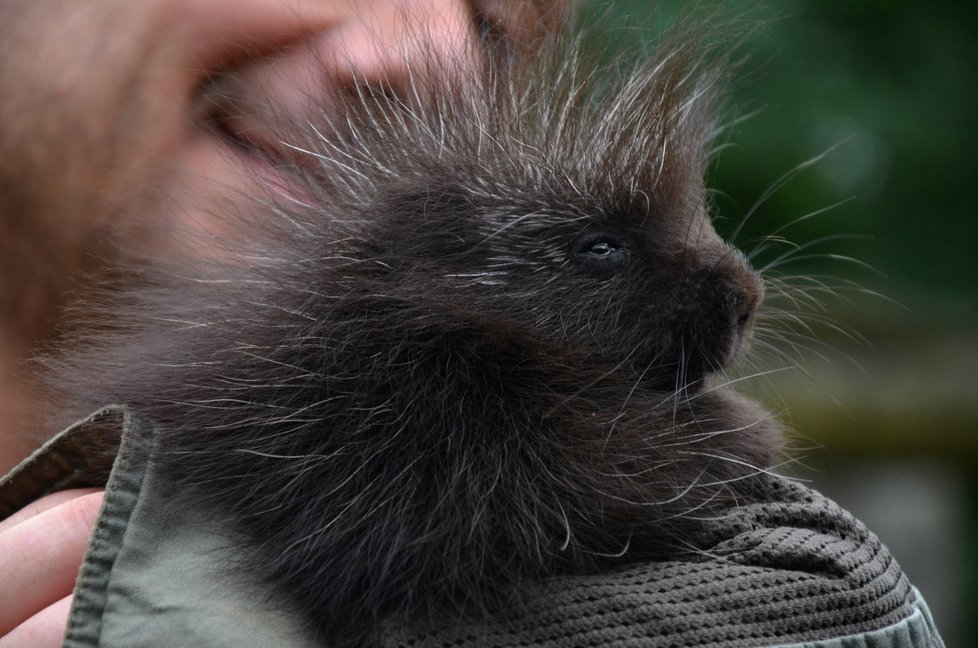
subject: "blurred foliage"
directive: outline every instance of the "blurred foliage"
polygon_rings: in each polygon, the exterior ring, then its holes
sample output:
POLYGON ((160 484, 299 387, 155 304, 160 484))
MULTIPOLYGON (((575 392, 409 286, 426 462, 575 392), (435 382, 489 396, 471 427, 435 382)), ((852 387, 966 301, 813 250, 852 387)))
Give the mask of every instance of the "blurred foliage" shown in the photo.
POLYGON ((886 280, 871 277, 854 265, 826 258, 783 270, 852 276, 910 307, 917 327, 967 326, 978 322, 978 229, 972 184, 978 168, 978 90, 974 63, 978 58, 978 3, 967 0, 896 4, 879 0, 783 0, 766 6, 740 0, 717 3, 635 0, 586 3, 584 11, 614 25, 630 25, 626 38, 647 38, 681 13, 708 14, 716 7, 750 33, 736 55, 746 57, 731 87, 731 117, 750 114, 726 137, 732 145, 719 156, 710 182, 718 194, 719 229, 729 233, 777 178, 829 150, 823 159, 803 171, 758 207, 736 242, 743 247, 812 211, 842 203, 783 232, 800 243, 824 236, 834 237, 810 251, 849 255, 878 269, 886 280), (855 235, 850 241, 842 240, 839 234, 855 235))

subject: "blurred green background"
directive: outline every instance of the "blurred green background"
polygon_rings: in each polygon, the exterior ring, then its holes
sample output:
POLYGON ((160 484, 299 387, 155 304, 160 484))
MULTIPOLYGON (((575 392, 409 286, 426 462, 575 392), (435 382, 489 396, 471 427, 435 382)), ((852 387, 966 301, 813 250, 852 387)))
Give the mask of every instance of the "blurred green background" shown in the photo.
MULTIPOLYGON (((834 207, 779 232, 799 244, 830 236, 798 255, 808 257, 778 269, 839 287, 831 294, 814 289, 825 311, 808 317, 813 331, 793 341, 810 348, 796 352, 782 341, 800 366, 754 381, 749 390, 772 405, 793 429, 801 461, 787 471, 810 481, 863 519, 883 539, 928 601, 948 646, 978 646, 972 626, 978 611, 978 237, 978 216, 974 207, 978 177, 978 2, 893 3, 880 0, 788 0, 763 6, 739 0, 713 4, 751 33, 737 54, 746 58, 730 88, 729 117, 751 115, 733 126, 711 173, 721 233, 730 234, 763 194, 787 172, 800 172, 760 204, 736 239, 748 251, 785 224, 823 208, 834 207), (824 153, 818 163, 798 168, 824 153)), ((692 3, 673 0, 612 0, 584 3, 582 10, 613 25, 628 25, 622 39, 647 40, 692 3)), ((791 248, 776 244, 753 260, 760 267, 791 248)), ((761 368, 791 366, 771 355, 761 368)))

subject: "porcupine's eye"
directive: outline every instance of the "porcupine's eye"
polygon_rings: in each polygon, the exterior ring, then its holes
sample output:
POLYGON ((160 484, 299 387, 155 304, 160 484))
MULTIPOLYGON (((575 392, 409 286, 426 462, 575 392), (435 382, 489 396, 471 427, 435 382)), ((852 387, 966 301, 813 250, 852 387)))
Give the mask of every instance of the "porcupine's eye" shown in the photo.
POLYGON ((578 239, 574 247, 574 258, 578 261, 594 268, 610 270, 621 265, 627 260, 628 250, 621 237, 606 233, 589 233, 578 239))

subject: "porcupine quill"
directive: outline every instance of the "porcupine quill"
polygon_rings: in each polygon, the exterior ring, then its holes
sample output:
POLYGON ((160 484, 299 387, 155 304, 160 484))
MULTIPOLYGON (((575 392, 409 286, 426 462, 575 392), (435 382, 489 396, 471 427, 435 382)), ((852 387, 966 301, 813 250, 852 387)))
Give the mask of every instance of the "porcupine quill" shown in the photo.
POLYGON ((73 414, 109 403, 124 403, 158 423, 163 471, 193 502, 209 502, 241 528, 250 553, 334 645, 356 645, 390 615, 478 614, 511 605, 525 585, 554 575, 588 572, 665 553, 715 508, 731 503, 746 480, 779 460, 779 427, 762 408, 737 396, 716 377, 743 349, 764 289, 742 254, 720 239, 712 227, 703 178, 716 128, 715 101, 724 75, 709 34, 693 28, 675 32, 641 64, 629 66, 586 53, 579 37, 563 36, 537 49, 502 48, 480 69, 413 76, 410 102, 358 87, 315 125, 296 124, 284 137, 290 157, 276 161, 298 189, 280 200, 258 200, 230 222, 261 234, 227 247, 237 253, 152 277, 112 301, 109 330, 76 341, 53 377, 73 414))

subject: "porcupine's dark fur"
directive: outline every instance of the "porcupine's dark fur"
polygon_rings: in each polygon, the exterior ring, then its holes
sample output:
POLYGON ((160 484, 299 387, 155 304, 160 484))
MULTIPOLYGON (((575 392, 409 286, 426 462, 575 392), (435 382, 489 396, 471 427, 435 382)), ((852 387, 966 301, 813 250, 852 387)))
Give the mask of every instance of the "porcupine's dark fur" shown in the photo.
POLYGON ((215 503, 239 523, 262 564, 336 645, 361 641, 377 621, 391 614, 479 612, 510 603, 522 584, 556 574, 585 571, 667 550, 716 505, 730 502, 743 479, 772 464, 778 452, 777 426, 764 411, 713 382, 741 347, 763 289, 741 255, 717 237, 710 223, 703 176, 715 127, 713 102, 721 72, 701 58, 702 41, 683 31, 636 69, 592 68, 572 38, 550 46, 532 63, 514 49, 479 75, 455 75, 452 92, 418 92, 408 107, 383 96, 355 92, 339 118, 322 118, 331 135, 294 138, 294 201, 260 204, 239 222, 262 232, 233 258, 170 275, 134 292, 112 312, 112 320, 136 322, 99 338, 66 364, 75 392, 80 408, 123 402, 159 422, 165 470, 197 498, 215 503))

